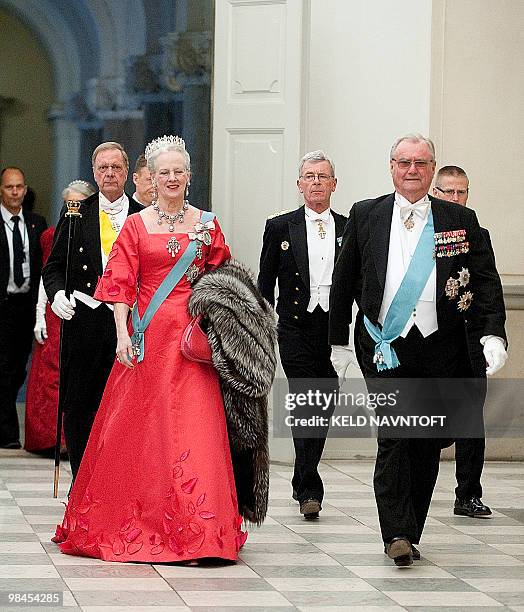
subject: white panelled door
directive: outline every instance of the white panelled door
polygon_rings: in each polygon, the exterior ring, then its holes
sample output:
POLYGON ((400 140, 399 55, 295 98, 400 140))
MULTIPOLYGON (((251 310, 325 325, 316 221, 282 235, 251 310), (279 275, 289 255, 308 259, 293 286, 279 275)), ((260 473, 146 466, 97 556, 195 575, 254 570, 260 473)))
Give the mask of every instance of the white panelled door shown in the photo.
MULTIPOLYGON (((212 152, 212 209, 216 213, 234 257, 246 264, 257 274, 265 220, 271 213, 298 206, 296 183, 301 134, 302 22, 302 0, 215 0, 215 39, 212 152)), ((293 456, 291 439, 274 439, 270 434, 270 455, 273 460, 291 461, 293 456)), ((277 376, 281 381, 284 375, 280 367, 277 376)))
POLYGON ((300 154, 302 22, 302 1, 296 0, 216 0, 212 154, 212 209, 217 214, 234 257, 245 262, 256 274, 265 221, 268 215, 280 210, 296 207, 298 203, 296 186, 297 164, 300 154))

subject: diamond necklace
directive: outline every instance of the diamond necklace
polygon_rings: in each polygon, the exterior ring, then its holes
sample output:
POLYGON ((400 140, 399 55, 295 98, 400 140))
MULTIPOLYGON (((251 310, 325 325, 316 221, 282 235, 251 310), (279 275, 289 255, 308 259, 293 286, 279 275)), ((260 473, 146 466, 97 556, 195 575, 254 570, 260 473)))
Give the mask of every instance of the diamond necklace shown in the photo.
POLYGON ((180 211, 172 215, 169 214, 160 209, 157 201, 152 202, 152 207, 157 213, 159 217, 157 221, 158 225, 162 225, 164 217, 169 225, 169 231, 173 233, 175 229, 174 225, 177 221, 183 224, 185 212, 188 210, 189 204, 187 200, 184 201, 182 208, 180 211))

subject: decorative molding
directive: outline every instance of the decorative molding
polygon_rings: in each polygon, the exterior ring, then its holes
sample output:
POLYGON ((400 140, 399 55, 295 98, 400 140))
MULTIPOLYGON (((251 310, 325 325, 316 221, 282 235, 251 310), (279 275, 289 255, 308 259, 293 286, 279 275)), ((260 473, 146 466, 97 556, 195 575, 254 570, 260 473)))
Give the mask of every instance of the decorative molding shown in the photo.
POLYGON ((279 2, 264 3, 254 2, 248 6, 238 3, 232 5, 230 30, 229 75, 229 98, 236 102, 249 98, 249 102, 264 101, 282 101, 284 94, 284 82, 286 51, 286 28, 287 6, 279 2), (264 28, 258 27, 263 23, 264 28))
POLYGON ((503 289, 505 304, 507 310, 524 310, 524 285, 520 284, 503 284, 503 289))
POLYGON ((161 77, 162 84, 167 90, 176 92, 181 90, 186 84, 210 84, 210 77, 212 69, 213 33, 209 31, 191 31, 187 32, 175 32, 169 33, 161 39, 162 48, 161 77))

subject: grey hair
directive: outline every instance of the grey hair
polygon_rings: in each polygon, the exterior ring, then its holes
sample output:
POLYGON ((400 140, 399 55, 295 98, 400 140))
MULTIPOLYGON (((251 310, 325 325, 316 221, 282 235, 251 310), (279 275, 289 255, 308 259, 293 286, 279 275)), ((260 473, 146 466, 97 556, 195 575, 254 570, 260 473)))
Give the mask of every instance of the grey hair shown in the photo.
POLYGON ((394 143, 391 149, 390 154, 390 160, 394 158, 395 153, 398 146, 401 142, 406 141, 413 143, 417 143, 421 142, 425 143, 428 147, 432 156, 433 160, 435 160, 435 147, 433 141, 429 139, 418 133, 409 133, 397 139, 394 143))
POLYGON ((164 153, 168 151, 178 152, 183 156, 186 169, 189 174, 191 172, 190 161, 190 156, 185 147, 179 144, 173 143, 166 143, 161 145, 152 152, 147 160, 147 167, 151 173, 156 173, 155 161, 159 154, 164 153))
POLYGON ((299 163, 299 176, 300 176, 304 165, 306 162, 311 161, 315 162, 326 161, 328 162, 331 168, 331 172, 333 177, 335 176, 335 165, 331 158, 330 158, 321 150, 316 150, 305 154, 302 158, 299 163))
POLYGON ((73 191, 77 192, 85 196, 86 198, 96 193, 95 187, 90 183, 86 181, 82 180, 74 180, 67 185, 62 192, 62 198, 65 202, 67 200, 70 192, 73 191))
POLYGON ((92 157, 92 164, 93 170, 95 167, 95 163, 97 155, 101 152, 107 150, 117 150, 121 152, 125 167, 127 172, 129 169, 129 159, 127 154, 123 147, 120 143, 112 141, 107 141, 109 142, 104 142, 97 146, 93 152, 92 157))

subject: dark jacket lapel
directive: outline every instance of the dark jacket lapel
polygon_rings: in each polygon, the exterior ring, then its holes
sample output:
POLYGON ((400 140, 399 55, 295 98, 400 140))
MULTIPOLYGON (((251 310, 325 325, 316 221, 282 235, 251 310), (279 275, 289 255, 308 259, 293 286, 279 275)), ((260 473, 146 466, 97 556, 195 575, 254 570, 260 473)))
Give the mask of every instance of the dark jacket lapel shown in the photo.
MULTIPOLYGON (((452 264, 452 257, 440 257, 436 259, 436 302, 444 295, 445 285, 450 275, 452 264)), ((434 198, 430 196, 432 213, 433 213, 434 232, 436 233, 445 231, 449 229, 449 219, 447 219, 444 207, 439 205, 438 201, 434 198)))
POLYGON ((7 240, 5 224, 2 217, 0 217, 0 222, 2 226, 0 229, 0 300, 5 294, 9 280, 10 262, 8 244, 7 240))
POLYGON ((309 269, 309 263, 307 247, 307 238, 305 220, 304 206, 301 206, 288 222, 290 239, 292 250, 302 280, 308 291, 310 286, 309 269))
POLYGON ((31 275, 31 287, 33 287, 33 283, 39 280, 41 264, 38 260, 40 253, 39 235, 37 234, 37 230, 35 220, 30 212, 24 212, 24 218, 28 236, 29 246, 30 265, 31 275))
POLYGON ((347 217, 344 216, 333 211, 331 211, 334 218, 335 224, 335 254, 334 259, 337 260, 341 246, 341 241, 338 240, 338 238, 342 238, 347 220, 347 217))
POLYGON ((102 275, 101 243, 100 236, 99 207, 99 194, 98 192, 87 199, 82 205, 80 211, 82 215, 83 244, 81 243, 84 248, 89 255, 93 266, 98 276, 102 275))
POLYGON ((128 212, 128 216, 135 213, 139 212, 144 209, 144 208, 145 207, 135 200, 130 196, 128 194, 129 203, 128 212))
POLYGON ((383 291, 385 284, 388 260, 389 247, 391 224, 394 202, 394 193, 387 196, 375 205, 374 210, 369 214, 370 234, 373 258, 379 283, 382 292, 379 297, 382 299, 383 291))

